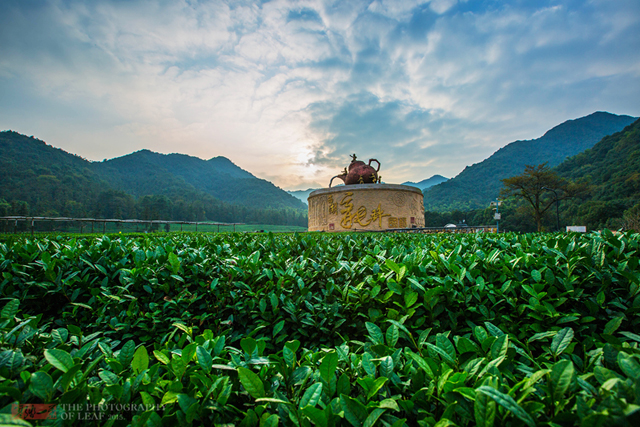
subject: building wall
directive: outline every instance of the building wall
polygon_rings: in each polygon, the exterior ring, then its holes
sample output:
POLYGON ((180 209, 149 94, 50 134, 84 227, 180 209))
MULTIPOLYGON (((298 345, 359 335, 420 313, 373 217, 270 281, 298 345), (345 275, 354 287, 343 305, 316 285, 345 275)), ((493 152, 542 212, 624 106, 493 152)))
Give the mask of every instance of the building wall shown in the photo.
POLYGON ((309 208, 309 231, 328 231, 384 230, 398 228, 425 227, 424 217, 423 194, 418 188, 402 185, 386 184, 358 184, 317 190, 311 193, 308 198, 309 208))

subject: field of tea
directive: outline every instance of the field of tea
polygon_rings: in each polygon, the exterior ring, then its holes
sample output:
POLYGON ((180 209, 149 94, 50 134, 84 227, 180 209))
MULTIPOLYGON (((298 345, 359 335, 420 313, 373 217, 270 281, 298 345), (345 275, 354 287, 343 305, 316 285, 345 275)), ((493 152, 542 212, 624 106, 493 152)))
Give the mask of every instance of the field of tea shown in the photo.
POLYGON ((68 236, 8 239, 0 246, 0 425, 87 425, 87 415, 76 408, 102 404, 113 417, 90 421, 96 425, 168 426, 172 425, 311 426, 561 426, 640 425, 640 234, 613 234, 608 231, 584 235, 534 234, 417 235, 413 234, 181 234, 81 237, 68 236), (59 405, 54 419, 23 421, 10 416, 13 404, 48 403, 59 405))

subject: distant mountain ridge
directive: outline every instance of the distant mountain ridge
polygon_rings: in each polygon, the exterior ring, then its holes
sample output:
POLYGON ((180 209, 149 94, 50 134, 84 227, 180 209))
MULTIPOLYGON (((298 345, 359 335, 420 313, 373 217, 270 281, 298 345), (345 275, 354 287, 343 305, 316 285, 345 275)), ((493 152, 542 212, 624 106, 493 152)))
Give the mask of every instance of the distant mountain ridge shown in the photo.
MULTIPOLYGON (((435 175, 430 178, 421 181, 417 183, 411 182, 405 182, 400 185, 406 185, 413 186, 419 188, 423 190, 439 183, 449 180, 441 175, 435 175)), ((308 205, 308 198, 311 192, 317 190, 317 188, 309 188, 305 190, 295 190, 287 191, 288 193, 302 201, 304 203, 308 205)), ((342 184, 337 184, 335 186, 344 185, 342 184)))
POLYGON ((457 176, 424 191, 425 210, 441 212, 453 210, 466 210, 484 208, 497 197, 502 186, 501 179, 517 175, 523 172, 525 165, 536 165, 546 162, 552 167, 559 165, 565 159, 592 147, 604 137, 619 131, 637 119, 633 117, 602 112, 597 112, 584 117, 567 121, 553 128, 537 139, 513 142, 500 149, 484 161, 467 167, 457 176))
POLYGON ((216 157, 206 160, 182 154, 160 154, 145 149, 127 155, 102 162, 92 163, 92 167, 112 186, 137 196, 148 194, 170 194, 182 188, 201 191, 223 201, 261 208, 282 208, 305 209, 304 205, 285 191, 265 180, 260 179, 237 166, 226 157, 216 157))
POLYGON ((405 182, 401 185, 406 185, 413 186, 419 188, 424 191, 426 189, 443 182, 448 181, 449 178, 439 175, 433 175, 432 177, 428 178, 416 183, 414 182, 405 182))
POLYGON ((303 190, 297 190, 287 191, 289 194, 298 199, 307 205, 308 205, 308 198, 309 194, 318 189, 310 188, 309 189, 303 190))
POLYGON ((257 178, 224 157, 215 157, 207 161, 182 154, 165 155, 144 150, 101 162, 92 162, 49 145, 43 141, 11 131, 2 131, 0 135, 0 216, 8 214, 23 215, 89 217, 191 220, 210 220, 228 222, 248 222, 273 224, 306 225, 306 205, 268 181, 257 178))

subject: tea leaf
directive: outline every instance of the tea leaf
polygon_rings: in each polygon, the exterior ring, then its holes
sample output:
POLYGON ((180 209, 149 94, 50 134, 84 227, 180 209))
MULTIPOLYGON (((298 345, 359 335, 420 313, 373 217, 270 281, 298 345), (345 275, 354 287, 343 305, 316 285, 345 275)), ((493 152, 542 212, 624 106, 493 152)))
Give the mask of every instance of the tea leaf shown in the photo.
POLYGON ((48 362, 55 367, 60 370, 66 373, 70 369, 74 366, 73 359, 70 354, 63 350, 57 349, 48 349, 44 351, 44 355, 48 362))
POLYGON ((372 361, 372 357, 370 353, 365 353, 362 357, 362 366, 365 371, 368 375, 374 376, 375 375, 376 367, 372 361))
POLYGON ((144 345, 141 345, 135 352, 133 358, 131 362, 131 366, 135 374, 139 374, 148 369, 149 363, 149 358, 148 353, 144 345))
MULTIPOLYGON (((497 390, 492 387, 484 385, 486 386, 481 386, 476 389, 477 397, 479 392, 493 399, 497 403, 513 414, 530 427, 535 427, 535 422, 527 412, 515 402, 512 397, 497 390)), ((484 412, 488 413, 487 408, 484 412)), ((495 417, 495 410, 494 415, 495 417)))
POLYGON ((368 412, 365 406, 357 400, 349 397, 345 395, 341 395, 339 401, 340 399, 340 404, 344 412, 344 417, 349 423, 355 427, 362 427, 364 423, 368 416, 368 412))
POLYGON ((443 349, 436 346, 430 343, 427 343, 427 346, 433 350, 440 355, 443 359, 445 361, 452 365, 456 365, 455 359, 450 356, 448 352, 443 349))
POLYGON ((370 399, 375 396, 388 380, 388 378, 383 376, 383 377, 376 378, 371 384, 371 385, 367 393, 367 399, 370 399))
POLYGON ((449 355, 451 360, 455 360, 456 356, 456 353, 454 345, 451 342, 444 334, 437 334, 436 339, 436 343, 437 347, 445 351, 449 355))
POLYGON ((180 267, 180 261, 177 256, 173 253, 168 254, 168 261, 170 265, 172 273, 176 275, 179 271, 180 267))
POLYGON ((239 377, 241 383, 245 389, 252 397, 257 398, 265 397, 264 385, 262 381, 259 376, 254 373, 250 370, 242 367, 238 367, 237 369, 239 377))
POLYGON ((302 409, 303 413, 312 420, 315 425, 322 427, 327 427, 328 423, 327 421, 327 417, 324 411, 315 407, 307 406, 302 409))
POLYGON ((275 414, 271 414, 266 418, 261 419, 260 426, 261 427, 275 427, 278 425, 279 421, 279 416, 275 414))
POLYGON ((392 323, 390 324, 394 325, 407 334, 407 336, 411 337, 412 335, 410 331, 403 325, 397 321, 389 319, 387 319, 387 322, 392 323))
POLYGON ((570 344, 574 336, 573 328, 566 327, 557 333, 554 337, 552 341, 550 349, 552 354, 556 357, 560 355, 570 344))
POLYGON ((378 326, 370 322, 366 322, 365 325, 370 335, 369 335, 371 339, 374 344, 384 344, 384 336, 382 332, 378 326))
POLYGON ((203 370, 208 373, 212 370, 213 360, 210 354, 209 350, 208 350, 201 346, 197 346, 196 350, 196 354, 198 363, 203 370))
POLYGON ((540 282, 542 278, 542 277, 541 273, 537 270, 532 270, 531 273, 531 275, 534 281, 536 282, 540 282))
POLYGON ((554 402, 556 402, 561 399, 570 386, 575 370, 572 362, 568 360, 563 360, 556 363, 552 368, 550 374, 550 382, 552 391, 552 398, 554 402))
POLYGON ((392 325, 387 328, 386 335, 386 337, 387 345, 393 348, 395 347, 398 341, 399 337, 399 330, 397 326, 393 325, 392 325))
POLYGON ((274 326, 272 336, 276 337, 275 336, 284 328, 285 321, 283 320, 279 322, 274 326))
POLYGON ((171 362, 170 361, 169 357, 160 351, 156 350, 154 350, 154 356, 155 356, 157 360, 166 365, 167 365, 171 362))
POLYGON ((557 331, 546 331, 548 332, 543 332, 537 333, 530 337, 527 341, 527 343, 530 343, 535 341, 553 336, 557 335, 557 331))
POLYGON ((376 408, 369 414, 362 425, 364 427, 373 427, 378 419, 383 415, 386 410, 387 409, 380 408, 376 408))
POLYGON ((338 363, 338 356, 336 352, 330 352, 325 355, 320 365, 319 370, 321 377, 328 383, 334 378, 338 363))
POLYGON ((491 323, 489 322, 484 322, 485 325, 487 329, 492 336, 499 337, 505 335, 503 331, 491 323))
POLYGON ((634 380, 640 379, 640 365, 637 360, 624 352, 620 352, 617 357, 617 361, 623 373, 628 377, 634 380))
POLYGON ((491 359, 495 359, 506 356, 509 345, 508 335, 502 335, 495 340, 491 347, 491 359))
POLYGON ((302 409, 306 406, 316 406, 320 399, 322 395, 322 391, 323 387, 322 383, 316 383, 309 387, 306 391, 300 401, 299 407, 302 409))
POLYGON ((38 371, 31 375, 29 386, 29 391, 44 401, 48 398, 48 397, 53 391, 53 380, 46 372, 38 371))
POLYGON ((124 366, 129 366, 133 358, 135 350, 135 342, 132 340, 128 340, 123 346, 118 354, 117 358, 120 363, 124 366))
POLYGON ((4 319, 13 319, 17 313, 19 308, 19 300, 17 299, 12 299, 8 302, 7 302, 0 313, 0 317, 4 319))
POLYGON ((602 333, 611 335, 612 334, 619 328, 624 318, 620 317, 615 317, 605 324, 604 332, 602 333))

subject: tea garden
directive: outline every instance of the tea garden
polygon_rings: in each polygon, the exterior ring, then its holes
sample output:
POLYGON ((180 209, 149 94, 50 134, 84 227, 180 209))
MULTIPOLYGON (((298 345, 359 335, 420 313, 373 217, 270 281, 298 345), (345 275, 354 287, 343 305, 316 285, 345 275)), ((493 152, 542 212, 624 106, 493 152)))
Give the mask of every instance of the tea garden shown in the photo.
POLYGON ((174 425, 307 426, 563 426, 640 425, 640 234, 604 232, 585 234, 499 234, 441 235, 395 234, 182 234, 25 237, 0 241, 0 425, 95 425, 170 426, 174 425), (20 419, 9 414, 24 404, 55 404, 55 415, 46 420, 20 419), (90 418, 98 409, 109 416, 90 418))

